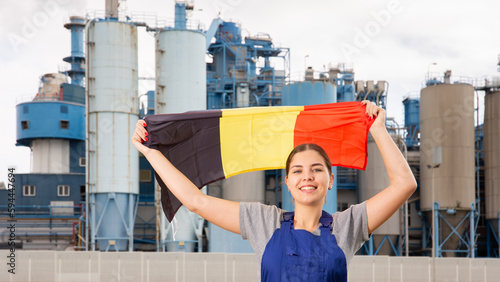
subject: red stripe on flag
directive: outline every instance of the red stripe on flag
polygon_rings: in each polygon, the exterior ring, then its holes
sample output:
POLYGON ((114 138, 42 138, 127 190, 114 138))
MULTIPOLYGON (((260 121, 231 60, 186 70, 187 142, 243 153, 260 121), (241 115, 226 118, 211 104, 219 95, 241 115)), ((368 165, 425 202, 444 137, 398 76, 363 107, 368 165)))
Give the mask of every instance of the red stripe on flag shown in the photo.
POLYGON ((367 141, 369 129, 374 120, 366 116, 365 111, 365 106, 358 102, 345 102, 341 103, 337 103, 305 106, 304 110, 298 115, 294 132, 294 147, 304 143, 314 143, 322 147, 328 154, 332 162, 332 166, 340 166, 365 170, 366 166, 367 156, 367 141))

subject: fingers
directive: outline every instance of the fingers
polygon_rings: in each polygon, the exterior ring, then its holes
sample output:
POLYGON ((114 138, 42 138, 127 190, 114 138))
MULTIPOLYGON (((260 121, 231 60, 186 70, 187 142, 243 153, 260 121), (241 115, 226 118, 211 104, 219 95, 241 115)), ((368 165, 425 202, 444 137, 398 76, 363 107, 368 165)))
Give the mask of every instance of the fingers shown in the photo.
POLYGON ((371 118, 377 117, 383 111, 385 111, 380 107, 379 107, 372 102, 367 100, 363 100, 361 103, 362 105, 366 105, 366 115, 371 118))
POLYGON ((136 140, 141 142, 142 143, 144 141, 148 141, 148 137, 147 136, 149 135, 146 129, 145 128, 147 125, 144 120, 138 120, 136 124, 136 129, 134 133, 134 138, 136 138, 136 140))

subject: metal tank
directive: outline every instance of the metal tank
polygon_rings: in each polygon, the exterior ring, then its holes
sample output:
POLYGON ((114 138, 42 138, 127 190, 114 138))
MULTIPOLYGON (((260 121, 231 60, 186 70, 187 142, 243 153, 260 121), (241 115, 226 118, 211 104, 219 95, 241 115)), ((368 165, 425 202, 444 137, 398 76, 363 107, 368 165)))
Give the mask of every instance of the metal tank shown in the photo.
MULTIPOLYGON (((295 82, 284 86, 282 90, 282 105, 287 106, 301 106, 328 103, 335 103, 337 100, 337 91, 335 82, 317 81, 311 81, 295 82)), ((337 211, 337 178, 335 177, 332 189, 327 192, 326 201, 322 209, 332 214, 337 211)), ((282 208, 285 210, 290 211, 294 210, 293 198, 284 181, 285 177, 285 170, 282 170, 283 180, 282 189, 282 208)), ((335 176, 337 171, 337 167, 332 167, 332 172, 335 176)))
MULTIPOLYGON (((206 48, 206 36, 201 30, 188 30, 190 22, 186 21, 185 13, 186 7, 185 3, 175 3, 175 28, 166 27, 156 33, 156 93, 155 114, 161 114, 178 113, 197 110, 206 110, 207 106, 206 89, 206 64, 205 60, 206 48)), ((160 222, 161 241, 166 243, 167 251, 193 251, 197 240, 196 231, 200 221, 199 217, 182 206, 177 212, 172 222, 170 224, 162 212, 160 222)))
MULTIPOLYGON (((360 202, 366 201, 380 192, 390 185, 388 174, 381 154, 371 134, 368 139, 367 149, 368 153, 367 165, 365 171, 359 171, 358 176, 358 182, 359 188, 358 190, 360 202)), ((392 249, 390 244, 393 244, 393 248, 398 248, 396 243, 398 238, 401 233, 401 219, 400 210, 398 209, 384 224, 375 230, 372 234, 374 246, 378 251, 377 255, 394 255, 396 252, 392 249)), ((393 141, 399 146, 402 142, 402 138, 397 135, 391 135, 393 141)))
POLYGON ((294 105, 310 105, 336 102, 336 84, 324 81, 305 81, 303 82, 297 82, 284 86, 282 90, 282 104, 291 106, 294 105))
POLYGON ((500 121, 500 91, 494 91, 486 94, 485 99, 485 112, 483 132, 484 136, 484 150, 485 172, 485 204, 486 218, 491 225, 493 230, 499 234, 500 208, 500 191, 498 188, 500 185, 500 148, 499 144, 500 138, 500 129, 498 125, 500 121))
POLYGON ((236 175, 222 181, 222 197, 228 200, 240 202, 244 201, 247 202, 257 202, 264 203, 265 197, 265 171, 255 171, 251 172, 247 172, 242 174, 236 175))
POLYGON ((55 100, 55 101, 59 100, 61 84, 65 83, 67 80, 65 74, 59 73, 49 73, 41 76, 40 86, 38 92, 33 101, 46 101, 55 100))
POLYGON ((157 105, 156 114, 177 113, 194 110, 204 110, 207 108, 206 99, 206 72, 205 53, 206 39, 204 33, 196 30, 188 30, 166 29, 156 34, 156 57, 157 63, 156 68, 157 87, 156 91, 157 105))
MULTIPOLYGON (((61 95, 61 85, 67 81, 66 75, 61 73, 47 73, 41 77, 39 89, 32 103, 25 107, 31 107, 31 117, 30 114, 30 109, 23 109, 18 115, 26 124, 21 133, 25 129, 38 130, 31 132, 30 137, 39 137, 32 140, 30 145, 32 153, 31 157, 32 163, 31 173, 70 173, 69 165, 70 141, 64 138, 71 137, 71 134, 67 134, 63 122, 70 122, 69 117, 62 113, 61 107, 74 109, 73 105, 67 105, 63 102, 59 102, 61 95), (50 132, 49 136, 46 135, 50 132)), ((74 120, 71 120, 73 126, 74 120)))
POLYGON ((31 145, 32 155, 32 173, 70 173, 70 140, 58 139, 37 139, 32 141, 31 145))
POLYGON ((139 191, 139 153, 130 141, 133 134, 139 113, 138 100, 138 47, 137 27, 131 24, 112 20, 104 20, 96 19, 89 23, 87 34, 87 41, 88 69, 86 82, 87 88, 87 164, 87 184, 90 195, 91 213, 92 245, 94 250, 96 239, 100 250, 125 250, 127 246, 129 251, 133 251, 133 231, 135 215, 135 208, 139 191))
MULTIPOLYGON (((432 198, 434 189, 434 201, 440 204, 441 214, 454 228, 464 217, 468 215, 475 200, 474 192, 475 188, 474 127, 474 90, 472 86, 467 84, 433 84, 421 90, 420 105, 420 166, 421 208, 428 222, 432 222, 431 213, 433 203, 432 198), (442 160, 439 167, 431 168, 436 165, 433 161, 433 151, 437 152, 439 147, 441 147, 442 160)), ((436 223, 440 226, 436 231, 440 243, 451 235, 442 247, 442 250, 457 250, 460 239, 442 219, 436 223)), ((455 231, 462 236, 467 225, 462 223, 455 231)))

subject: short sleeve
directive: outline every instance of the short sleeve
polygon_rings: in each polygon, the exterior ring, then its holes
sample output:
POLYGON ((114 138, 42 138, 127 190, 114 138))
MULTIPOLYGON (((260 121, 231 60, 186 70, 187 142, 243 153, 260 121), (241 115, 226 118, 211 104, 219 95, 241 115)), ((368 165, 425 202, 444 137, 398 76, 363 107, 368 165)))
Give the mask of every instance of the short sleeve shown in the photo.
POLYGON ((276 229, 280 227, 282 215, 283 211, 275 206, 260 204, 262 203, 248 203, 242 202, 240 205, 239 218, 240 226, 240 230, 242 238, 249 241, 260 261, 268 241, 269 241, 276 229))
POLYGON ((353 205, 345 211, 333 214, 333 228, 332 233, 335 234, 338 246, 342 249, 346 257, 347 264, 349 265, 349 261, 360 248, 365 241, 369 240, 369 239, 366 206, 366 201, 357 205, 353 205))

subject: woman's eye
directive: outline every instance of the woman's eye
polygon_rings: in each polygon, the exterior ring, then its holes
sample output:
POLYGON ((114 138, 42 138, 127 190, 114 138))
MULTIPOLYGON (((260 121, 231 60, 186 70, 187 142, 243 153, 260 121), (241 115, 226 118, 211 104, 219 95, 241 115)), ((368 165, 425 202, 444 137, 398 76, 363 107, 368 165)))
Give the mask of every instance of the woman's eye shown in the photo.
POLYGON ((302 171, 298 170, 296 170, 291 173, 297 174, 295 173, 300 173, 302 171))

